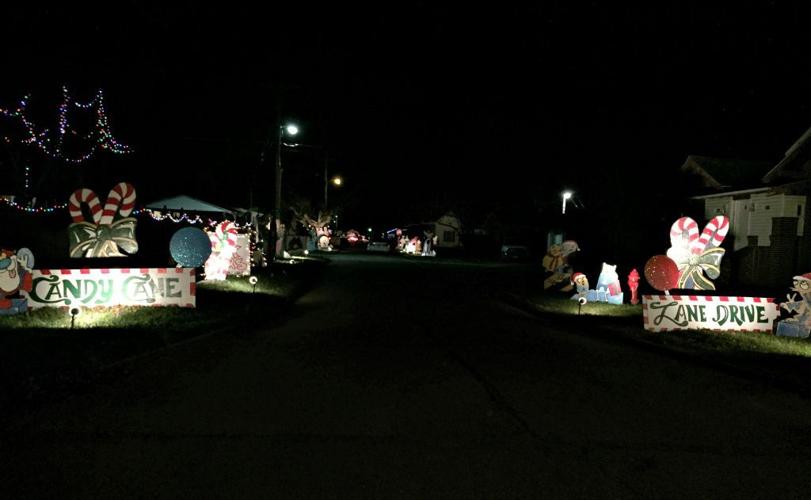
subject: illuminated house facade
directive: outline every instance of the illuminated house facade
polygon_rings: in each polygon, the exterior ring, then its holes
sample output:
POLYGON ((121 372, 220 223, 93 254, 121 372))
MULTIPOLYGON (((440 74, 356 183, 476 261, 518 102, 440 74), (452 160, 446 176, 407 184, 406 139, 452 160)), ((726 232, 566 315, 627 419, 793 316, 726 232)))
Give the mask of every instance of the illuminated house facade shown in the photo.
POLYGON ((811 232, 807 202, 811 189, 811 128, 786 153, 777 165, 759 162, 749 162, 693 156, 689 156, 681 168, 684 173, 698 177, 702 190, 706 193, 692 198, 702 203, 705 221, 719 214, 729 217, 731 226, 728 238, 733 280, 744 285, 760 285, 778 287, 791 282, 791 277, 811 270, 811 232))

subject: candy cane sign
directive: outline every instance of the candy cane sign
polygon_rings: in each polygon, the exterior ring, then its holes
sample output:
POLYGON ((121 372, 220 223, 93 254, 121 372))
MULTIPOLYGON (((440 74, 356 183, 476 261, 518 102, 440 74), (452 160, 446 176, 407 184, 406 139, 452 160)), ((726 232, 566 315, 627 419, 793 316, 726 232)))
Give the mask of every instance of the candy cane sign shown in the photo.
POLYGON ((129 217, 133 210, 136 198, 135 190, 131 184, 122 182, 111 189, 103 208, 95 192, 89 189, 78 189, 69 197, 69 212, 73 221, 69 228, 70 248, 70 257, 101 257, 124 256, 120 249, 132 255, 137 252, 138 246, 135 236, 136 219, 129 217), (91 221, 86 220, 81 207, 86 204, 91 215, 91 221), (115 221, 117 215, 122 217, 115 221))
POLYGON ((729 219, 725 216, 716 216, 708 222, 699 236, 697 223, 689 217, 682 217, 673 224, 670 231, 671 247, 667 252, 667 256, 676 263, 679 270, 678 288, 704 290, 714 290, 715 286, 710 279, 716 279, 720 274, 720 262, 726 250, 720 247, 729 230, 729 219))

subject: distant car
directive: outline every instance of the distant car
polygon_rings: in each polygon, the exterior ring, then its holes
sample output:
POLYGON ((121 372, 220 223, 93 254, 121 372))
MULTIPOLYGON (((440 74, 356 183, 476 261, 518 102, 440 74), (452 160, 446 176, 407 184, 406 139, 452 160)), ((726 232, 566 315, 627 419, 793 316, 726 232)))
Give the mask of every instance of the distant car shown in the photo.
POLYGON ((389 253, 390 249, 390 245, 386 242, 382 242, 378 241, 379 242, 370 242, 367 246, 366 250, 369 252, 384 253, 389 253))
POLYGON ((503 245, 501 249, 501 256, 502 260, 513 261, 521 261, 528 260, 530 256, 530 252, 528 247, 520 245, 503 245))

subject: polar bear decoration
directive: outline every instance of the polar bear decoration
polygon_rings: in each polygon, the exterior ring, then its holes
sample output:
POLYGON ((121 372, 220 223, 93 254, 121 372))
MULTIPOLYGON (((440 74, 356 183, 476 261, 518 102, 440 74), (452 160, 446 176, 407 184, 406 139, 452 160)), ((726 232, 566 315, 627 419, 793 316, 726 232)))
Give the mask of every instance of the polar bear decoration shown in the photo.
POLYGON ((623 304, 624 295, 622 291, 618 275, 616 271, 616 265, 611 265, 603 263, 601 272, 599 276, 594 290, 589 290, 587 297, 588 302, 603 302, 616 305, 623 304))

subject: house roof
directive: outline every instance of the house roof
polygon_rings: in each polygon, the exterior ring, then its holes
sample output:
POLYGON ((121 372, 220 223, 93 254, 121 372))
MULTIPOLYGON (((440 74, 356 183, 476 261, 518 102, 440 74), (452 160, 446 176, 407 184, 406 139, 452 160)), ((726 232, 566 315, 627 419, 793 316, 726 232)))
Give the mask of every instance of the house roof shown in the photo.
POLYGON ((785 153, 783 158, 762 178, 762 182, 769 183, 774 181, 781 177, 788 177, 792 179, 803 178, 808 175, 803 172, 792 172, 794 164, 794 160, 797 159, 801 152, 805 150, 807 145, 811 139, 811 127, 800 136, 800 137, 785 153))
POLYGON ((173 197, 155 201, 146 205, 146 208, 157 210, 174 210, 188 212, 230 213, 234 213, 232 210, 208 203, 204 201, 183 195, 173 197))
POLYGON ((693 155, 689 155, 680 169, 684 172, 691 173, 700 176, 703 187, 715 190, 742 189, 761 185, 763 174, 769 171, 770 163, 762 161, 754 161, 734 159, 725 159, 693 155))

